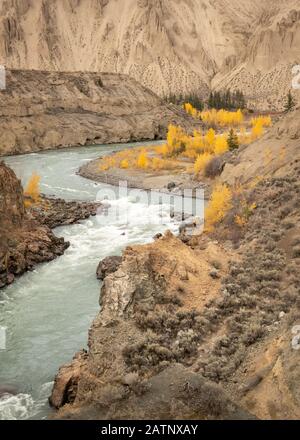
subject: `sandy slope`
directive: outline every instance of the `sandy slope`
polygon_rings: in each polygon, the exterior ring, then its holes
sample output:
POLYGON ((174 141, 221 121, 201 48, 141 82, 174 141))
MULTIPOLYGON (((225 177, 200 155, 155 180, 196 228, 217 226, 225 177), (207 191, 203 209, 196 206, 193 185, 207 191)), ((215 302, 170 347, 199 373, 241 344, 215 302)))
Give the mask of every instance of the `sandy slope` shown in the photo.
POLYGON ((300 402, 299 333, 297 329, 300 322, 299 279, 300 246, 299 185, 299 108, 284 117, 259 141, 238 152, 235 165, 224 169, 223 180, 251 180, 261 173, 265 179, 251 189, 251 200, 255 200, 256 208, 242 229, 233 223, 234 208, 211 235, 194 236, 184 243, 169 232, 148 245, 127 247, 115 271, 105 275, 100 298, 101 308, 89 331, 88 350, 80 353, 71 364, 61 367, 55 381, 51 402, 56 408, 62 408, 55 417, 76 419, 167 418, 177 419, 248 418, 252 415, 260 419, 300 419, 300 402), (265 145, 273 146, 274 159, 262 169, 262 153, 265 145), (286 155, 277 163, 280 144, 286 147, 286 155))
POLYGON ((7 85, 6 90, 0 92, 1 105, 0 112, 0 155, 16 154, 77 145, 113 143, 165 138, 168 125, 174 123, 181 125, 188 129, 192 129, 195 125, 195 120, 181 109, 172 105, 167 105, 156 95, 126 75, 111 74, 50 72, 32 71, 14 71, 7 71, 7 85))
POLYGON ((291 69, 294 64, 300 64, 300 0, 286 0, 282 3, 275 0, 220 0, 216 1, 202 0, 56 0, 49 2, 38 0, 5 0, 0 7, 0 62, 10 67, 42 69, 121 72, 129 74, 161 95, 171 92, 179 93, 189 90, 199 90, 205 95, 211 82, 214 88, 233 87, 243 88, 248 96, 262 107, 281 106, 283 97, 291 86, 292 75, 291 69))
POLYGON ((232 185, 237 181, 249 182, 257 178, 269 176, 283 177, 290 173, 300 160, 299 140, 300 138, 300 127, 299 123, 300 117, 300 107, 283 117, 266 133, 264 137, 249 146, 243 148, 239 153, 235 163, 226 164, 221 177, 223 181, 232 185))

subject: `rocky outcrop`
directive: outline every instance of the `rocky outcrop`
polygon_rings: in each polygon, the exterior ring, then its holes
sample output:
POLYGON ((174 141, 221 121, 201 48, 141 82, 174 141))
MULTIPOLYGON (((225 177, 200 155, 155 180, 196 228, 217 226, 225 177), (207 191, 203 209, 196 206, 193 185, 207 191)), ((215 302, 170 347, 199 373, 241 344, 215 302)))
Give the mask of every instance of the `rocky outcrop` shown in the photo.
POLYGON ((55 408, 59 408, 68 403, 73 403, 75 399, 77 392, 78 383, 81 371, 86 362, 87 354, 84 350, 75 355, 71 363, 60 368, 59 372, 56 376, 52 394, 49 399, 50 405, 55 408))
POLYGON ((170 420, 175 419, 196 420, 202 419, 243 420, 255 419, 255 417, 233 402, 221 387, 205 380, 198 374, 184 367, 180 364, 175 364, 165 369, 145 382, 140 381, 137 374, 127 374, 122 381, 123 393, 115 387, 107 388, 99 399, 97 407, 90 405, 79 408, 74 405, 66 407, 59 411, 59 418, 64 419, 100 420, 107 419, 126 420, 137 419, 170 420))
POLYGON ((11 169, 5 166, 3 162, 0 162, 0 212, 1 226, 2 232, 6 226, 7 228, 14 227, 16 228, 21 226, 25 216, 25 212, 23 191, 22 187, 20 183, 11 169))
POLYGON ((0 206, 0 288, 13 282, 16 276, 20 275, 26 271, 31 270, 39 263, 50 261, 62 254, 69 245, 63 238, 57 238, 47 226, 44 226, 34 220, 32 216, 25 212, 23 190, 21 184, 12 170, 7 167, 2 161, 0 164, 0 197, 1 201, 0 206))
POLYGON ((2 162, 0 162, 0 288, 13 282, 16 276, 19 276, 28 270, 32 270, 39 263, 50 261, 63 254, 69 243, 55 236, 50 228, 75 223, 92 215, 96 215, 98 204, 92 203, 66 202, 60 199, 42 198, 38 204, 33 204, 25 211, 23 189, 14 172, 2 162))
POLYGON ((96 271, 97 279, 103 281, 105 277, 117 271, 122 261, 122 257, 118 256, 110 256, 112 257, 107 257, 102 260, 99 264, 96 271))
MULTIPOLYGON (((192 416, 218 418, 227 417, 246 418, 250 415, 239 410, 237 405, 231 404, 225 393, 198 374, 188 370, 196 353, 197 328, 200 324, 197 319, 197 312, 192 309, 202 310, 204 305, 216 295, 220 284, 220 280, 212 280, 210 276, 211 266, 210 259, 214 257, 223 259, 223 250, 212 244, 204 251, 197 254, 168 232, 165 236, 148 245, 127 248, 123 255, 122 261, 117 270, 105 276, 101 293, 101 311, 95 320, 89 333, 89 350, 80 370, 76 396, 72 406, 63 407, 56 417, 61 418, 147 418, 175 417, 188 418, 192 416)), ((65 387, 61 387, 61 375, 66 370, 63 366, 57 377, 52 395, 58 396, 57 402, 64 401, 65 387)), ((71 369, 67 366, 67 373, 71 369)))
POLYGON ((184 127, 189 131, 201 124, 178 107, 166 104, 152 92, 144 88, 136 81, 125 75, 86 73, 62 73, 34 71, 22 71, 12 70, 7 72, 6 89, 0 91, 0 95, 2 104, 0 112, 0 155, 15 154, 80 145, 128 142, 165 138, 168 124, 175 123, 184 127))
POLYGON ((62 199, 43 196, 38 204, 33 204, 30 208, 30 213, 39 223, 47 226, 52 229, 61 226, 71 225, 80 221, 96 215, 99 207, 100 209, 100 204, 89 202, 66 201, 62 199))

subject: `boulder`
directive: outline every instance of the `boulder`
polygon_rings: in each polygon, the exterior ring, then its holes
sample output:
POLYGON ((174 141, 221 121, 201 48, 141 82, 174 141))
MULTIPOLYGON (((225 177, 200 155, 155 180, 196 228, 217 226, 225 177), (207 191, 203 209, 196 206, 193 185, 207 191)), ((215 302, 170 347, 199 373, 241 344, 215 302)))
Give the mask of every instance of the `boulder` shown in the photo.
POLYGON ((76 397, 78 382, 80 375, 81 369, 86 364, 87 353, 84 349, 75 355, 71 363, 62 366, 56 376, 51 396, 49 398, 49 404, 53 407, 57 409, 68 403, 73 403, 76 397))
POLYGON ((99 264, 96 272, 97 278, 98 279, 103 281, 106 276, 117 271, 122 261, 122 257, 118 256, 111 256, 103 259, 99 264))

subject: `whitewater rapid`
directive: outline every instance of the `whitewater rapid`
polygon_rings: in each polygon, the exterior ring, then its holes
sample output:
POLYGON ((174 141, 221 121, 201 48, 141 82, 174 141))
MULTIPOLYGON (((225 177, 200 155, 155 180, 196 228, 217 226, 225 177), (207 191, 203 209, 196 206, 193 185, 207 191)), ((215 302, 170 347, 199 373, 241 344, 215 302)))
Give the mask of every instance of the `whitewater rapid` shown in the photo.
MULTIPOLYGON (((0 291, 0 326, 6 329, 6 350, 0 350, 0 385, 10 385, 16 388, 17 395, 5 395, 0 398, 0 420, 15 419, 45 419, 50 413, 48 401, 54 377, 59 367, 70 360, 75 353, 86 346, 88 329, 99 308, 99 299, 100 285, 95 276, 96 267, 100 260, 109 255, 119 255, 127 245, 150 242, 155 234, 167 229, 178 230, 178 222, 170 217, 168 206, 142 204, 136 196, 118 198, 109 203, 118 210, 118 216, 97 216, 71 226, 60 227, 55 230, 56 235, 65 237, 72 244, 63 256, 51 262, 39 266, 32 272, 25 274, 12 285, 0 291)), ((41 189, 43 193, 60 197, 70 200, 96 200, 98 192, 104 188, 114 190, 116 188, 96 183, 82 178, 75 173, 83 163, 110 152, 130 147, 125 145, 83 147, 64 150, 46 152, 6 158, 5 162, 14 169, 17 175, 25 184, 34 171, 41 176, 41 189)))

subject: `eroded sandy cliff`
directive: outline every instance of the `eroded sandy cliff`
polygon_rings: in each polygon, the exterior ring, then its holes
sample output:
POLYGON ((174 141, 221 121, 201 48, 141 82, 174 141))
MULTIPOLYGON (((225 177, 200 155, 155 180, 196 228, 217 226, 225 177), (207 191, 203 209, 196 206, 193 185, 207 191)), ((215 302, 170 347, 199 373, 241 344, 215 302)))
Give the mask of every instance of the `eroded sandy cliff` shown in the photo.
POLYGON ((54 0, 50 2, 41 0, 4 0, 0 10, 0 62, 10 68, 68 71, 104 71, 128 74, 160 95, 196 90, 206 95, 211 83, 214 88, 242 88, 252 104, 265 108, 281 107, 283 98, 291 87, 293 65, 300 64, 300 0, 288 0, 281 2, 274 0, 216 0, 54 0))
POLYGON ((149 140, 165 138, 169 123, 175 123, 183 126, 190 131, 195 125, 195 121, 181 109, 172 105, 167 105, 155 94, 142 86, 136 81, 126 75, 86 73, 68 73, 12 70, 7 72, 7 82, 5 90, 0 91, 1 102, 0 117, 0 155, 15 154, 78 145, 126 142, 138 140, 149 140))

